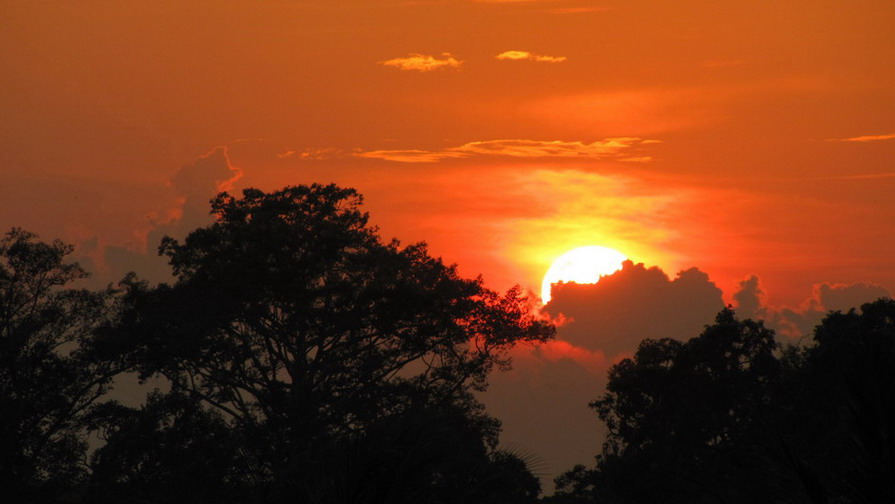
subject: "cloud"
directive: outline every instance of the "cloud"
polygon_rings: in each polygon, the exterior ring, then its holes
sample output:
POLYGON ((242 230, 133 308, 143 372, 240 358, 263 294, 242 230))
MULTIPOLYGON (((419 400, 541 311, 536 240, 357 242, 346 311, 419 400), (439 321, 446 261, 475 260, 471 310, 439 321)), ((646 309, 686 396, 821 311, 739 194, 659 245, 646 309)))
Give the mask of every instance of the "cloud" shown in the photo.
POLYGON ((744 318, 759 319, 766 320, 768 311, 765 292, 761 286, 759 277, 752 275, 739 283, 739 290, 732 295, 737 313, 739 317, 744 318))
POLYGON ((556 63, 565 61, 567 58, 563 56, 558 57, 542 55, 537 55, 526 51, 510 50, 511 51, 506 51, 496 56, 497 59, 502 60, 521 61, 526 60, 539 62, 556 63))
POLYGON ((398 162, 413 163, 433 163, 446 159, 468 157, 465 153, 447 150, 448 151, 437 151, 415 150, 412 149, 408 150, 380 150, 361 152, 355 154, 356 157, 379 159, 398 162))
POLYGON ((840 142, 864 142, 879 141, 890 140, 895 139, 895 132, 890 134, 874 135, 861 136, 845 138, 835 139, 827 139, 827 141, 840 142))
POLYGON ((863 282, 844 284, 822 283, 814 285, 808 298, 798 307, 770 307, 758 276, 752 275, 739 283, 739 289, 733 296, 737 313, 742 318, 760 319, 784 336, 794 339, 805 338, 811 336, 815 327, 820 324, 829 311, 846 311, 883 297, 890 297, 891 293, 882 286, 863 282))
POLYGON ((521 158, 563 158, 614 159, 619 161, 638 162, 650 161, 648 156, 631 156, 623 154, 639 146, 660 143, 655 140, 646 140, 634 137, 619 137, 590 142, 553 140, 553 141, 512 139, 469 142, 460 146, 437 151, 417 150, 380 150, 355 153, 357 157, 381 159, 400 162, 429 163, 450 159, 463 158, 473 156, 501 156, 521 158))
POLYGON ((401 70, 426 72, 438 69, 451 68, 459 68, 463 62, 453 57, 450 53, 442 53, 441 59, 431 55, 426 55, 413 53, 407 57, 401 58, 396 58, 380 62, 382 65, 395 67, 401 70))
POLYGON ((242 170, 231 165, 226 147, 218 147, 190 164, 184 165, 172 176, 169 185, 173 190, 176 200, 175 205, 160 214, 147 216, 152 225, 147 234, 145 242, 146 250, 136 250, 129 247, 109 246, 104 249, 103 262, 106 270, 103 276, 107 281, 118 281, 127 271, 136 271, 142 278, 152 281, 165 281, 171 279, 170 270, 165 260, 157 256, 156 250, 163 236, 168 235, 180 239, 193 230, 211 223, 209 200, 219 192, 232 190, 235 184, 243 175, 242 170))
POLYGON ((618 356, 631 354, 643 339, 668 337, 686 339, 697 336, 705 325, 711 323, 715 316, 723 307, 722 292, 709 278, 707 274, 695 268, 679 272, 673 280, 657 267, 647 268, 642 264, 625 261, 621 270, 603 278, 596 284, 559 284, 554 286, 551 300, 543 309, 550 316, 562 315, 572 320, 559 328, 559 337, 575 346, 601 352, 614 361, 618 356))
POLYGON ((491 389, 481 396, 489 411, 503 420, 502 442, 525 447, 541 460, 547 474, 556 474, 577 464, 588 463, 598 451, 606 427, 586 405, 604 393, 609 367, 621 358, 631 356, 642 339, 668 337, 687 339, 697 336, 723 306, 721 292, 704 273, 694 268, 681 272, 672 280, 657 267, 650 268, 627 261, 621 270, 595 284, 566 284, 555 289, 553 300, 544 308, 553 318, 563 314, 569 318, 558 329, 556 339, 534 348, 518 346, 513 352, 513 371, 491 375, 491 389), (561 429, 544 427, 562 425, 561 429))

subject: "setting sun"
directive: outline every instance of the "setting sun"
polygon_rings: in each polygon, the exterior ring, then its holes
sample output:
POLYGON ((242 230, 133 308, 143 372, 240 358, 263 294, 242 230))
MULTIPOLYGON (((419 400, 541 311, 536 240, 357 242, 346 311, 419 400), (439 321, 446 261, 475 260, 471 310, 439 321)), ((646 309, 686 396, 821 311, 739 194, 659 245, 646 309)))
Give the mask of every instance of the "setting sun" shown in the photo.
POLYGON ((623 263, 628 257, 614 249, 600 246, 586 246, 577 248, 565 253, 554 261, 543 278, 541 298, 545 304, 550 301, 552 285, 559 282, 594 283, 598 282, 601 276, 612 274, 621 268, 623 263))

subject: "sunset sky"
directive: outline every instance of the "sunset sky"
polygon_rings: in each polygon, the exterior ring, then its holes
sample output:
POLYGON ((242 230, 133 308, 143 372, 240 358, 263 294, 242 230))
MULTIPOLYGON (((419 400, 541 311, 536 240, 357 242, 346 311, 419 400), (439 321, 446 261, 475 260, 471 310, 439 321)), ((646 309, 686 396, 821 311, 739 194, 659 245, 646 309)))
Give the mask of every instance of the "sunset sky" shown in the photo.
POLYGON ((495 380, 492 411, 504 421, 506 442, 539 457, 547 477, 589 459, 598 449, 596 417, 584 406, 599 393, 609 363, 670 326, 690 338, 726 303, 767 319, 792 338, 804 334, 823 312, 895 292, 895 4, 889 1, 541 0, 367 0, 82 2, 4 1, 0 25, 0 227, 18 226, 76 244, 78 258, 92 269, 96 286, 117 281, 129 270, 163 281, 163 262, 153 256, 163 234, 182 235, 207 221, 207 200, 218 190, 334 182, 359 189, 381 234, 407 243, 426 240, 432 253, 501 291, 518 283, 538 296, 542 276, 556 257, 577 246, 600 245, 619 250, 633 260, 611 285, 565 294, 549 312, 570 317, 556 341, 545 348, 520 350, 516 371, 495 380), (564 451, 558 448, 591 431, 591 444, 564 451), (609 301, 633 303, 600 318, 609 301), (563 433, 544 433, 558 421, 575 424, 563 433), (539 397, 553 404, 525 405, 520 397, 539 397))

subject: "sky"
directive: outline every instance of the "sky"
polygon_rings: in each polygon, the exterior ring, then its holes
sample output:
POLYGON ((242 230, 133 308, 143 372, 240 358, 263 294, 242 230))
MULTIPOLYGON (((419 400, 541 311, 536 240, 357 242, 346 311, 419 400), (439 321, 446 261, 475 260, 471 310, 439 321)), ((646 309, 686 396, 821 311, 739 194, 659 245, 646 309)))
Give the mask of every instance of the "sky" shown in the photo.
POLYGON ((541 348, 517 349, 516 370, 497 377, 483 401, 504 423, 504 442, 538 459, 547 478, 597 454, 601 426, 586 406, 603 388, 608 365, 629 354, 644 337, 693 337, 727 303, 744 316, 760 317, 796 342, 830 309, 844 309, 895 291, 895 64, 895 5, 888 1, 540 0, 365 0, 81 2, 5 0, 0 25, 0 230, 16 226, 75 244, 77 258, 94 272, 94 286, 116 281, 131 269, 152 280, 165 280, 167 268, 154 252, 163 235, 181 236, 208 221, 207 202, 218 190, 275 189, 294 183, 333 182, 358 189, 383 237, 428 242, 432 253, 500 291, 518 283, 537 297, 543 274, 558 255, 582 245, 616 248, 632 260, 611 282, 564 290, 544 312, 563 321, 556 341, 541 348))

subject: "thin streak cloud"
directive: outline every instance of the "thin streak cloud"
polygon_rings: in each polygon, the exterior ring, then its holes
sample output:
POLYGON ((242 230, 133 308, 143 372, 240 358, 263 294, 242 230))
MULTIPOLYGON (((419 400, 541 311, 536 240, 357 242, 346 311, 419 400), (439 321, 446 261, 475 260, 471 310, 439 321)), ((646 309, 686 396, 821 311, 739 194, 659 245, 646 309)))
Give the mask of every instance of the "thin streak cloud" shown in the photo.
POLYGON ((870 135, 853 137, 837 139, 828 139, 828 141, 849 142, 864 142, 879 141, 895 139, 895 132, 890 134, 876 135, 870 135))
POLYGON ((521 158, 541 158, 545 157, 562 158, 612 159, 630 162, 645 162, 650 160, 648 156, 632 156, 630 150, 636 147, 660 142, 656 140, 646 140, 634 137, 618 137, 590 142, 553 140, 553 141, 510 139, 469 142, 460 146, 436 151, 418 150, 380 150, 355 153, 356 157, 381 159, 390 161, 418 163, 430 163, 444 160, 477 156, 501 156, 521 158))
POLYGON ((510 50, 511 51, 506 51, 497 55, 496 58, 500 60, 521 61, 530 61, 552 63, 557 63, 565 61, 567 58, 564 56, 557 56, 559 57, 534 54, 526 51, 510 50))

